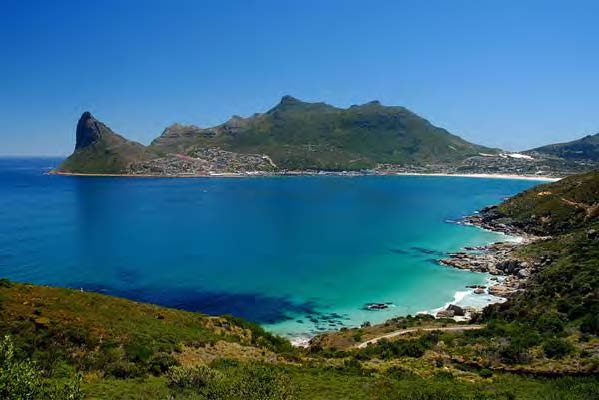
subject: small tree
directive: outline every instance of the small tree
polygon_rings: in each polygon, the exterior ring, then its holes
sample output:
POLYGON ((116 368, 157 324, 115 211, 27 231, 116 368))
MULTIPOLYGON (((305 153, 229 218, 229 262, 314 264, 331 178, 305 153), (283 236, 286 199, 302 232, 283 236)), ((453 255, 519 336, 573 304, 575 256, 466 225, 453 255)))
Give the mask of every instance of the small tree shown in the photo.
POLYGON ((58 385, 52 386, 44 385, 42 378, 42 373, 35 363, 27 359, 21 360, 16 357, 14 344, 10 336, 5 336, 0 342, 0 399, 23 400, 43 399, 46 400, 79 400, 83 399, 83 394, 80 389, 81 376, 79 374, 75 379, 67 381, 64 385, 58 385))

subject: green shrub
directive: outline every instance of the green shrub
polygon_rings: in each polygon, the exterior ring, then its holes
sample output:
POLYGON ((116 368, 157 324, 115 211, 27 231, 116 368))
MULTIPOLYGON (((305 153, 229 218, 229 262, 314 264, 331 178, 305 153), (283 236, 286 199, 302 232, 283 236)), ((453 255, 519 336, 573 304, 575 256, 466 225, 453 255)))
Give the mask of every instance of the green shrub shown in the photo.
POLYGON ((535 325, 541 332, 546 333, 559 333, 563 331, 564 327, 564 323, 563 319, 556 314, 552 313, 553 314, 545 314, 541 316, 536 320, 535 325))
POLYGON ((222 378, 222 374, 214 369, 202 365, 189 368, 175 366, 170 368, 167 375, 169 386, 173 388, 184 388, 198 390, 202 389, 209 385, 213 385, 222 378))
POLYGON ((133 362, 146 362, 152 357, 154 352, 152 348, 147 345, 153 340, 148 337, 136 336, 129 341, 125 346, 125 351, 129 360, 133 362))
POLYGON ((181 389, 192 390, 198 393, 202 399, 236 400, 240 399, 255 400, 288 400, 293 398, 291 386, 287 377, 270 366, 258 364, 249 364, 237 366, 227 366, 226 373, 204 366, 200 366, 192 368, 172 367, 168 373, 169 386, 174 389, 181 389))
POLYGON ((508 364, 525 363, 529 363, 531 358, 527 348, 518 343, 512 343, 502 348, 499 352, 501 359, 508 364))
POLYGON ((148 363, 148 368, 149 372, 154 373, 152 374, 158 375, 166 372, 173 366, 177 365, 177 361, 171 354, 165 353, 157 353, 151 357, 148 363))
POLYGON ((573 346, 568 342, 562 339, 556 338, 552 338, 545 341, 543 345, 543 350, 545 354, 548 358, 561 358, 567 355, 572 352, 573 346))
POLYGON ((353 340, 356 342, 361 342, 363 338, 363 332, 360 330, 358 330, 353 336, 353 340))
POLYGON ((79 400, 83 399, 83 394, 80 388, 81 376, 78 376, 74 379, 67 379, 65 383, 56 383, 52 385, 48 385, 42 378, 42 372, 35 363, 27 359, 19 360, 16 356, 15 346, 12 340, 9 336, 5 336, 0 343, 0 399, 21 400, 79 400))
POLYGON ((492 377, 493 373, 490 369, 484 368, 479 371, 479 375, 484 378, 488 378, 492 377))
POLYGON ((589 334, 599 335, 599 314, 587 314, 582 320, 580 324, 580 330, 585 333, 591 333, 589 334))
POLYGON ((5 278, 1 278, 0 281, 0 288, 8 288, 12 287, 12 283, 9 279, 5 278))
POLYGON ((106 366, 105 369, 105 373, 111 376, 122 379, 138 377, 142 376, 146 373, 135 363, 123 360, 119 360, 106 366))

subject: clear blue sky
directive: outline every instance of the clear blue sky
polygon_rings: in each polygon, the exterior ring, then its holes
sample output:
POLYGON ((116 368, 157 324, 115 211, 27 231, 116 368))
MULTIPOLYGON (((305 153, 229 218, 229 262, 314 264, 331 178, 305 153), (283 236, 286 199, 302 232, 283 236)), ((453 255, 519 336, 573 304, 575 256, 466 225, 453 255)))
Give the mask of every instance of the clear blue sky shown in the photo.
POLYGON ((67 155, 73 150, 75 121, 87 109, 119 133, 146 144, 174 121, 207 126, 218 124, 235 114, 244 116, 273 107, 285 93, 309 101, 324 101, 341 107, 377 99, 386 104, 403 105, 468 140, 515 151, 551 142, 571 140, 599 130, 599 1, 456 0, 370 1, 250 1, 175 1, 159 0, 51 1, 0 0, 0 154, 67 155))

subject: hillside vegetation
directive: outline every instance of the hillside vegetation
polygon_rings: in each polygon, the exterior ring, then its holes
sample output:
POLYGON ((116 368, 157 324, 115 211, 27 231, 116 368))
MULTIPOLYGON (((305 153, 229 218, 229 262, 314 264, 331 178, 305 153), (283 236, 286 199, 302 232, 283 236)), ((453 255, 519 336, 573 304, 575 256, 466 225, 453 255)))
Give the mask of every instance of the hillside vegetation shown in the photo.
MULTIPOLYGON (((235 152, 268 154, 279 167, 285 169, 321 169, 334 170, 371 168, 380 163, 413 163, 454 161, 483 152, 493 150, 469 143, 443 129, 437 127, 403 107, 386 107, 375 101, 346 109, 337 108, 324 103, 307 103, 286 95, 278 105, 267 112, 244 119, 236 117, 222 125, 209 129, 192 131, 186 137, 182 131, 180 137, 184 143, 221 147, 235 152)), ((165 151, 181 145, 179 141, 168 133, 153 142, 151 148, 165 151)))
POLYGON ((599 216, 599 174, 596 170, 585 174, 568 177, 555 183, 540 185, 514 196, 495 208, 496 218, 507 224, 515 225, 528 232, 543 235, 552 235, 569 232, 592 225, 599 216))
POLYGON ((528 151, 527 153, 534 154, 546 154, 570 160, 574 160, 599 161, 599 133, 592 135, 588 135, 580 139, 569 142, 553 144, 536 148, 528 151))
POLYGON ((126 140, 87 113, 83 114, 77 126, 77 143, 74 153, 59 167, 59 171, 79 173, 134 173, 141 170, 145 172, 180 173, 197 172, 194 165, 179 165, 182 159, 193 163, 193 159, 205 159, 208 149, 231 152, 225 156, 233 160, 222 160, 215 168, 239 167, 244 161, 243 155, 259 155, 269 157, 278 170, 357 170, 376 167, 379 163, 406 164, 439 163, 454 162, 484 152, 494 154, 495 150, 470 143, 438 127, 403 107, 385 106, 376 101, 343 109, 323 103, 308 103, 285 95, 277 106, 266 112, 245 118, 236 116, 219 126, 208 128, 175 124, 169 127, 147 147, 126 140))

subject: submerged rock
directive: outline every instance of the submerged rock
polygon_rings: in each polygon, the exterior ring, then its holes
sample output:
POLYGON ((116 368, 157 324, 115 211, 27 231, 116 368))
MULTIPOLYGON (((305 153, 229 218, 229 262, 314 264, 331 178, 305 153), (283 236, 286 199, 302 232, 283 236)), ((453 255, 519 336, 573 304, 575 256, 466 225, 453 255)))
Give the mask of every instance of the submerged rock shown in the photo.
POLYGON ((369 303, 364 306, 364 309, 372 311, 381 310, 383 310, 389 308, 390 303, 369 303))

